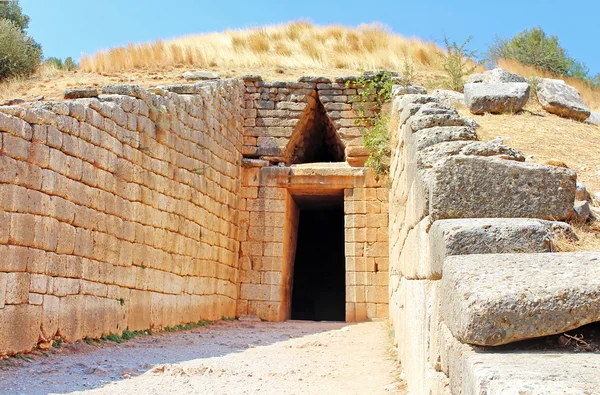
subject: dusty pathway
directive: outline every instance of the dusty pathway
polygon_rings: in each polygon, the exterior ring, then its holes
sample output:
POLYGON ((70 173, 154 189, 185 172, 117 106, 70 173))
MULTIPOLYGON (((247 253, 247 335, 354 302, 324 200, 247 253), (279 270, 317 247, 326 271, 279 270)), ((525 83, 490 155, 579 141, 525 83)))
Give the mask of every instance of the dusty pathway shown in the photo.
POLYGON ((62 350, 47 357, 40 357, 32 362, 17 360, 0 361, 0 394, 15 394, 83 393, 88 394, 280 394, 381 394, 402 393, 402 386, 397 383, 399 373, 394 362, 389 356, 389 343, 386 323, 372 322, 350 325, 339 323, 298 322, 272 323, 235 321, 222 322, 203 328, 183 332, 141 337, 119 345, 109 343, 93 346, 82 344, 65 346, 62 350))

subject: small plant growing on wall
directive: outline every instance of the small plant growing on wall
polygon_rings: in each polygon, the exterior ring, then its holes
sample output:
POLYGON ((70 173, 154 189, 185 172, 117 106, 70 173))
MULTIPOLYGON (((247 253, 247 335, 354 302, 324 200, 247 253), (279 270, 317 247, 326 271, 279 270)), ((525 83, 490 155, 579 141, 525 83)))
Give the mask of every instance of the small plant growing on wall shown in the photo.
MULTIPOLYGON (((354 81, 354 86, 357 90, 357 96, 360 100, 358 103, 358 114, 360 118, 355 121, 357 125, 362 125, 362 130, 363 142, 365 146, 369 151, 369 156, 365 164, 369 168, 375 171, 377 179, 388 176, 391 155, 389 126, 390 116, 382 110, 385 104, 391 100, 391 91, 394 84, 391 73, 387 71, 378 71, 372 74, 366 74, 354 81)), ((347 82, 347 87, 351 84, 347 82)))

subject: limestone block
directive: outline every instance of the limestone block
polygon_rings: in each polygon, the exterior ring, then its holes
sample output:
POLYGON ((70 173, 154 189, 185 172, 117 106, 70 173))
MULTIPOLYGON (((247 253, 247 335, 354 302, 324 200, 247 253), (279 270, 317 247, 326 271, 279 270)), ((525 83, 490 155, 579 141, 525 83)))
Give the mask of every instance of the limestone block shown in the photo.
POLYGON ((471 127, 465 126, 445 126, 441 127, 435 127, 421 130, 414 134, 415 146, 416 150, 422 150, 433 145, 449 141, 472 140, 472 141, 477 140, 477 136, 475 132, 471 127))
POLYGON ((527 254, 500 254, 453 256, 447 258, 444 264, 444 275, 442 279, 442 314, 449 329, 457 339, 465 343, 481 345, 499 345, 525 339, 560 333, 600 320, 600 269, 598 265, 600 253, 591 252, 585 253, 527 254))
POLYGON ((582 122, 589 118, 591 113, 589 108, 583 101, 577 89, 567 84, 562 80, 538 78, 537 96, 540 103, 545 110, 549 112, 560 116, 577 120, 582 122))
POLYGON ((6 280, 6 289, 5 302, 8 306, 8 304, 24 304, 28 303, 29 297, 30 277, 30 273, 18 272, 14 272, 5 274, 6 280))
POLYGON ((485 83, 465 84, 465 102, 470 111, 474 114, 495 113, 515 113, 522 109, 529 99, 530 88, 528 83, 524 82, 514 82, 512 83, 485 83))
POLYGON ((467 156, 453 156, 443 161, 432 170, 432 184, 429 193, 429 212, 433 219, 461 218, 522 217, 549 219, 565 219, 572 215, 576 186, 576 174, 568 169, 536 164, 511 161, 489 157, 467 156))
POLYGON ((39 336, 42 308, 41 306, 22 304, 24 305, 5 306, 0 312, 0 355, 5 354, 12 355, 31 351, 37 344, 39 336))
POLYGON ((51 339, 57 334, 59 322, 60 300, 58 297, 51 295, 43 295, 42 310, 41 336, 47 340, 51 339))
POLYGON ((430 341, 429 337, 431 316, 434 304, 438 297, 439 282, 424 280, 408 280, 403 278, 401 281, 400 290, 403 306, 400 313, 399 332, 399 355, 409 388, 410 393, 421 394, 426 393, 428 364, 430 341))
MULTIPOLYGON (((560 232, 568 236, 573 236, 573 229, 567 223, 521 218, 493 218, 483 219, 456 219, 435 221, 431 227, 428 234, 430 239, 431 247, 428 255, 424 257, 431 270, 431 275, 435 278, 441 278, 443 263, 447 256, 477 254, 516 253, 535 253, 550 252, 554 250, 553 241, 560 232)), ((407 247, 415 244, 406 244, 407 247)), ((407 243, 411 240, 409 235, 407 243)))
POLYGON ((31 126, 26 122, 19 118, 9 114, 0 111, 0 131, 9 133, 22 138, 26 140, 31 140, 33 134, 33 130, 31 126))
POLYGON ((146 291, 131 290, 130 298, 128 302, 128 306, 127 327, 131 330, 143 330, 151 327, 151 293, 146 291))
POLYGON ((27 264, 30 257, 30 249, 26 247, 9 245, 0 245, 0 271, 7 272, 22 272, 26 271, 27 264))
POLYGON ((0 309, 3 309, 5 306, 5 300, 8 281, 8 274, 6 273, 1 273, 0 271, 0 309))

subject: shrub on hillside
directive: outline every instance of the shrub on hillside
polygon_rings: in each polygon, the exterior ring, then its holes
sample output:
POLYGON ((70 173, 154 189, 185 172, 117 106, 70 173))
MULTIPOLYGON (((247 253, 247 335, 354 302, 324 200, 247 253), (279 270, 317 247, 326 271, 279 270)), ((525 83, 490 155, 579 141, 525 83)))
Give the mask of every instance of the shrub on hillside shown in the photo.
POLYGON ((67 57, 64 61, 62 59, 55 57, 50 57, 45 60, 44 64, 49 64, 56 68, 56 69, 61 70, 72 71, 78 68, 78 66, 73 60, 71 57, 67 57))
POLYGON ((537 27, 519 33, 512 38, 508 39, 497 38, 495 44, 490 47, 488 55, 488 61, 495 63, 500 59, 506 59, 515 60, 524 64, 533 66, 545 71, 562 76, 569 76, 584 79, 588 78, 588 70, 585 65, 568 56, 566 50, 559 44, 557 36, 547 35, 541 28, 537 27))
POLYGON ((41 47, 30 37, 23 32, 18 25, 6 19, 0 19, 0 80, 12 77, 28 76, 32 74, 40 64, 42 54, 41 47))
POLYGON ((444 86, 448 89, 460 92, 463 92, 464 86, 464 77, 471 74, 475 71, 476 66, 473 60, 475 56, 475 51, 468 50, 467 46, 473 37, 469 37, 459 45, 457 42, 451 42, 445 35, 444 37, 445 52, 442 53, 443 61, 443 68, 446 73, 446 76, 444 80, 444 86))

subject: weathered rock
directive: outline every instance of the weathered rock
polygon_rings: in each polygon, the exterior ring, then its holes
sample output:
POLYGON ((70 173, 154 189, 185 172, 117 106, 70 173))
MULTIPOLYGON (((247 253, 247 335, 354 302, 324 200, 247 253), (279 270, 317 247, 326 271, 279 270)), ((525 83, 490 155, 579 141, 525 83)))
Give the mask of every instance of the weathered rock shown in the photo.
POLYGON ((189 80, 208 80, 219 79, 220 77, 217 73, 204 71, 197 71, 193 72, 186 72, 182 75, 184 79, 189 80))
POLYGON ((95 88, 84 88, 82 89, 68 89, 64 91, 64 99, 68 99, 93 98, 98 96, 98 90, 95 88))
POLYGON ((576 187, 576 200, 579 201, 590 201, 591 197, 586 187, 583 183, 577 182, 576 187))
POLYGON ((600 126, 600 113, 598 112, 591 112, 590 116, 589 117, 586 121, 586 123, 600 126))
POLYGON ((402 111, 408 104, 424 104, 432 102, 439 102, 439 100, 431 95, 411 94, 407 94, 402 96, 394 98, 394 102, 396 102, 396 107, 398 111, 402 111))
POLYGON ((474 114, 495 113, 514 113, 520 111, 527 102, 529 98, 530 88, 527 83, 492 83, 488 84, 482 83, 477 84, 466 84, 464 88, 465 92, 465 102, 470 111, 474 114))
POLYGON ((419 104, 411 103, 407 105, 406 105, 402 111, 399 118, 399 125, 404 125, 408 119, 418 112, 420 108, 423 105, 419 104))
POLYGON ((465 126, 465 120, 457 114, 449 112, 442 113, 427 115, 422 115, 416 114, 407 121, 407 124, 411 129, 414 132, 424 129, 439 126, 465 126))
POLYGON ((559 233, 569 238, 577 238, 571 226, 563 222, 548 221, 524 218, 474 218, 472 219, 456 219, 435 221, 429 231, 431 247, 429 260, 434 272, 441 274, 443 262, 447 256, 479 254, 517 253, 538 253, 555 251, 554 241, 559 233))
POLYGON ((524 154, 520 151, 512 148, 493 141, 487 142, 476 141, 469 144, 462 148, 460 152, 463 155, 490 156, 494 156, 503 159, 524 162, 525 158, 524 154))
POLYGON ((198 86, 195 84, 172 84, 168 85, 158 86, 157 89, 159 89, 179 94, 193 94, 198 93, 198 86))
POLYGON ((466 82, 467 84, 474 83, 484 83, 486 78, 486 74, 478 73, 474 74, 472 74, 467 78, 466 82))
POLYGON ((391 94, 393 96, 400 96, 408 94, 427 94, 427 89, 424 87, 411 84, 407 86, 403 85, 395 85, 392 87, 391 94))
POLYGON ((102 87, 102 94, 115 94, 135 97, 141 99, 147 99, 148 93, 145 89, 140 86, 136 84, 116 84, 112 85, 107 85, 102 87))
POLYGON ((518 217, 565 220, 572 215, 576 186, 576 174, 569 169, 523 162, 510 161, 492 157, 470 156, 459 155, 447 158, 432 169, 432 183, 430 190, 429 212, 433 220, 451 218, 505 218, 518 217))
POLYGON ((431 95, 438 98, 439 102, 445 105, 452 106, 464 106, 465 102, 464 93, 457 92, 450 90, 446 90, 438 89, 433 91, 431 95))
POLYGON ((488 346, 500 345, 526 339, 561 333, 600 320, 600 252, 583 253, 529 254, 502 254, 451 256, 444 262, 441 297, 443 318, 453 335, 463 343, 488 346))
POLYGON ((252 81, 250 82, 262 81, 262 77, 260 75, 256 74, 248 74, 242 76, 241 79, 245 81, 252 81))
POLYGON ((313 76, 303 76, 298 79, 298 82, 302 82, 319 83, 330 83, 332 82, 330 78, 325 77, 313 76))
POLYGON ((416 146, 417 150, 421 150, 433 145, 443 142, 451 141, 470 140, 477 140, 477 136, 472 128, 465 126, 446 126, 442 127, 434 127, 418 131, 414 136, 416 140, 416 146))
POLYGON ((586 201, 576 201, 574 205, 574 209, 576 217, 576 220, 582 223, 588 221, 591 215, 591 211, 589 203, 586 201))
POLYGON ((579 92, 573 87, 568 85, 562 80, 542 78, 538 80, 537 91, 538 100, 544 109, 549 112, 560 116, 584 122, 590 117, 591 112, 580 96, 579 92))
POLYGON ((527 79, 516 74, 507 71, 501 68, 495 68, 495 69, 487 71, 485 73, 484 83, 510 83, 519 82, 528 83, 527 79))
POLYGON ((0 354, 4 354, 13 355, 18 353, 31 351, 36 345, 38 341, 39 335, 42 311, 42 307, 26 304, 18 305, 6 305, 0 312, 0 354))

